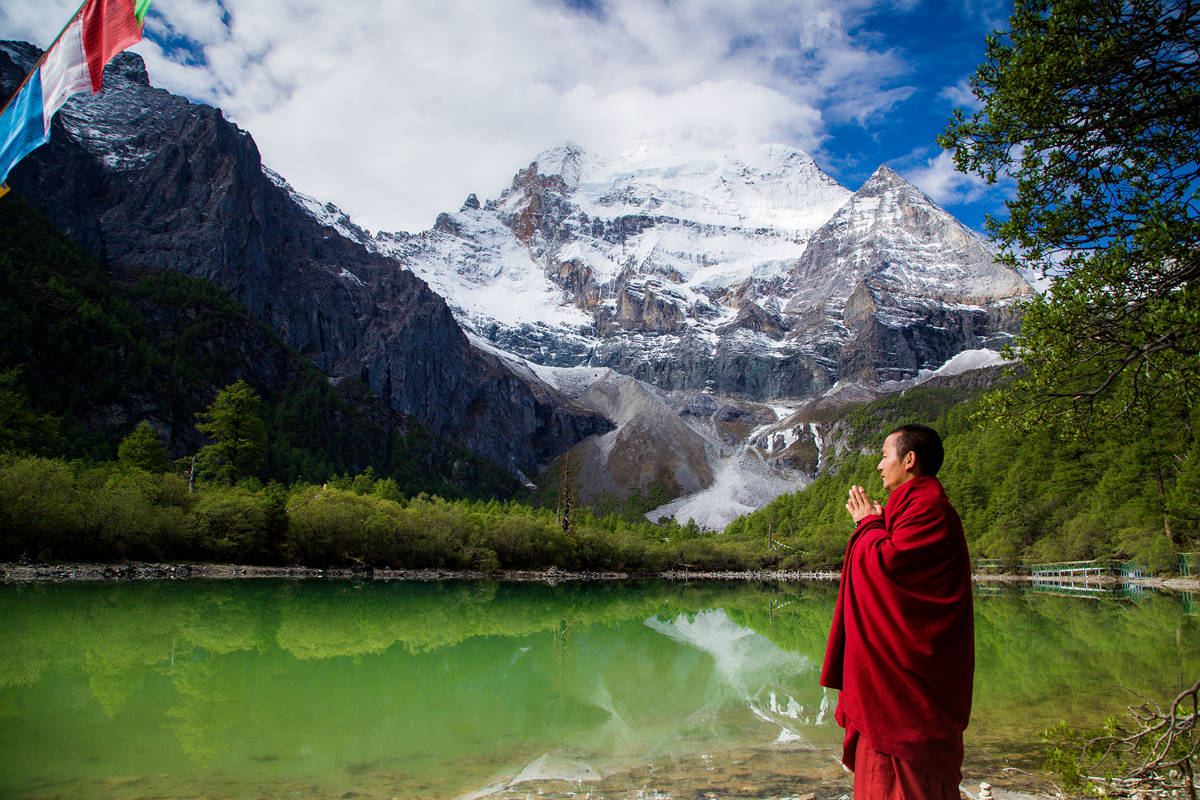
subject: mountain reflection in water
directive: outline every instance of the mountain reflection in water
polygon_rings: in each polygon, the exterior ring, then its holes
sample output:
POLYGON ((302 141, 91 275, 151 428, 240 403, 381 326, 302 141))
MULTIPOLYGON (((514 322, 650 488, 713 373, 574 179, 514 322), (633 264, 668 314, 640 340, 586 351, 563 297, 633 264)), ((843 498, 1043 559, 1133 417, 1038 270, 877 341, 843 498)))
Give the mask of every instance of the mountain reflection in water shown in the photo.
MULTIPOLYGON (((842 734, 831 718, 836 696, 816 684, 836 591, 836 584, 681 584, 650 582, 583 584, 245 582, 3 586, 0 595, 0 796, 227 797, 267 795, 389 797, 518 797, 529 791, 590 791, 597 797, 657 791, 675 796, 713 789, 725 796, 783 796, 846 782, 836 762, 842 734)), ((1011 591, 976 598, 977 668, 975 711, 966 747, 981 771, 1007 757, 1030 769, 1037 766, 1037 730, 1058 721, 1095 722, 1126 704, 1117 683, 1164 696, 1200 668, 1200 635, 1176 596, 1150 595, 1137 602, 1052 597, 1011 591)))

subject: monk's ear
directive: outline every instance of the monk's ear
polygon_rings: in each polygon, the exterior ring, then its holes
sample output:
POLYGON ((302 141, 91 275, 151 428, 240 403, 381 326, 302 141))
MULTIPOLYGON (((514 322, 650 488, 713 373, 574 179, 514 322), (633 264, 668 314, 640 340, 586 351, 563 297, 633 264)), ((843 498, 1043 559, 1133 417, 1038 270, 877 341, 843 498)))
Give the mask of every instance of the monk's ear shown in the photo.
POLYGON ((919 471, 918 466, 917 457, 915 451, 910 450, 904 454, 903 466, 906 471, 912 471, 914 472, 919 471))

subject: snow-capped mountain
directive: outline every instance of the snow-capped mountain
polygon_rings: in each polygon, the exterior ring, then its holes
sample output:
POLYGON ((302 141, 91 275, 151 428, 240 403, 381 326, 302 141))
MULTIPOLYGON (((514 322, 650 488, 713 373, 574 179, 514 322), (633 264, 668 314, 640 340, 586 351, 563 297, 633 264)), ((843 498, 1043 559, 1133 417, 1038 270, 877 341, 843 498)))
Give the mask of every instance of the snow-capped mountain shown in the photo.
MULTIPOLYGON (((1014 273, 995 264, 984 242, 885 167, 855 193, 839 186, 801 151, 773 144, 745 153, 694 152, 663 143, 645 143, 612 158, 567 145, 543 153, 484 204, 474 196, 423 233, 370 234, 334 206, 296 192, 283 177, 265 168, 250 134, 227 122, 219 111, 152 87, 140 56, 123 52, 107 68, 103 95, 70 100, 55 119, 52 140, 15 167, 9 181, 81 245, 126 271, 174 270, 212 281, 337 383, 362 383, 394 413, 531 479, 564 451, 577 457, 577 473, 597 495, 665 490, 678 501, 658 510, 719 528, 731 513, 759 506, 818 472, 829 448, 808 403, 833 403, 917 379, 971 349, 977 363, 1016 326, 1011 300, 1030 290, 1014 273)), ((29 44, 0 42, 0 86, 15 87, 41 53, 29 44)))
POLYGON ((960 350, 1000 345, 1016 323, 1010 302, 1030 289, 1016 273, 996 263, 984 241, 885 166, 854 194, 831 179, 803 152, 781 145, 765 145, 749 153, 699 153, 663 143, 645 142, 612 159, 567 144, 542 153, 493 199, 481 204, 473 194, 458 212, 441 214, 434 228, 418 235, 381 234, 364 243, 403 262, 446 299, 462 325, 504 349, 545 365, 608 367, 665 389, 696 389, 752 398, 812 396, 845 377, 873 380, 901 379, 937 367, 960 350))

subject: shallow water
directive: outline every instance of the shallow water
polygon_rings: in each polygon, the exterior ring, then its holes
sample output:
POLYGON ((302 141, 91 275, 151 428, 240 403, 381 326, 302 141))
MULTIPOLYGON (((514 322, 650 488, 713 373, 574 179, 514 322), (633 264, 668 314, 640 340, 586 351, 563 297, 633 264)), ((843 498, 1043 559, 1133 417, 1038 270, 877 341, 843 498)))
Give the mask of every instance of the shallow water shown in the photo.
MULTIPOLYGON (((836 761, 841 733, 831 719, 835 697, 816 686, 836 590, 834 584, 679 584, 655 582, 542 585, 482 583, 190 582, 0 586, 0 796, 21 798, 466 797, 586 796, 601 797, 838 797, 849 783, 836 761)), ((1035 770, 1039 759, 1038 731, 1060 720, 1094 724, 1132 700, 1117 684, 1164 698, 1200 673, 1200 627, 1177 595, 1149 595, 1137 600, 1065 598, 1009 589, 976 595, 976 692, 965 773, 1010 785, 1033 781, 1016 770, 1035 770)))

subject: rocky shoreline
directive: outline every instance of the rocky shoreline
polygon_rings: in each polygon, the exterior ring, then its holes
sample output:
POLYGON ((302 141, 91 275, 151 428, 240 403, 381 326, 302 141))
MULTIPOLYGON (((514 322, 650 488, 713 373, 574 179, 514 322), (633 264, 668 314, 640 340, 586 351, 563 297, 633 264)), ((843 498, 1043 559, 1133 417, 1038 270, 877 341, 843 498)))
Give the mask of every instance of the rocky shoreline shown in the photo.
POLYGON ((432 569, 388 569, 365 566, 344 568, 320 568, 300 566, 275 566, 187 563, 155 563, 132 562, 122 564, 0 564, 0 583, 182 580, 193 579, 258 579, 262 578, 403 581, 442 581, 496 579, 511 581, 546 582, 601 580, 621 580, 639 577, 655 577, 616 572, 567 572, 553 568, 541 571, 508 571, 497 573, 432 569))
MULTIPOLYGON (((545 570, 509 570, 492 573, 433 569, 394 569, 359 566, 344 568, 321 568, 298 566, 231 565, 227 564, 130 562, 119 564, 38 564, 0 563, 0 583, 128 581, 207 579, 261 579, 265 578, 379 581, 418 581, 427 582, 473 580, 558 583, 562 582, 655 579, 675 581, 708 580, 741 581, 836 581, 840 577, 836 571, 701 571, 673 570, 655 573, 567 571, 552 567, 545 570)), ((1109 587, 1129 585, 1174 591, 1200 591, 1200 579, 1193 577, 1122 579, 1111 577, 1059 581, 1054 582, 1077 587, 1084 586, 1109 587)), ((1033 583, 1030 575, 979 573, 973 576, 978 584, 1033 583)))

